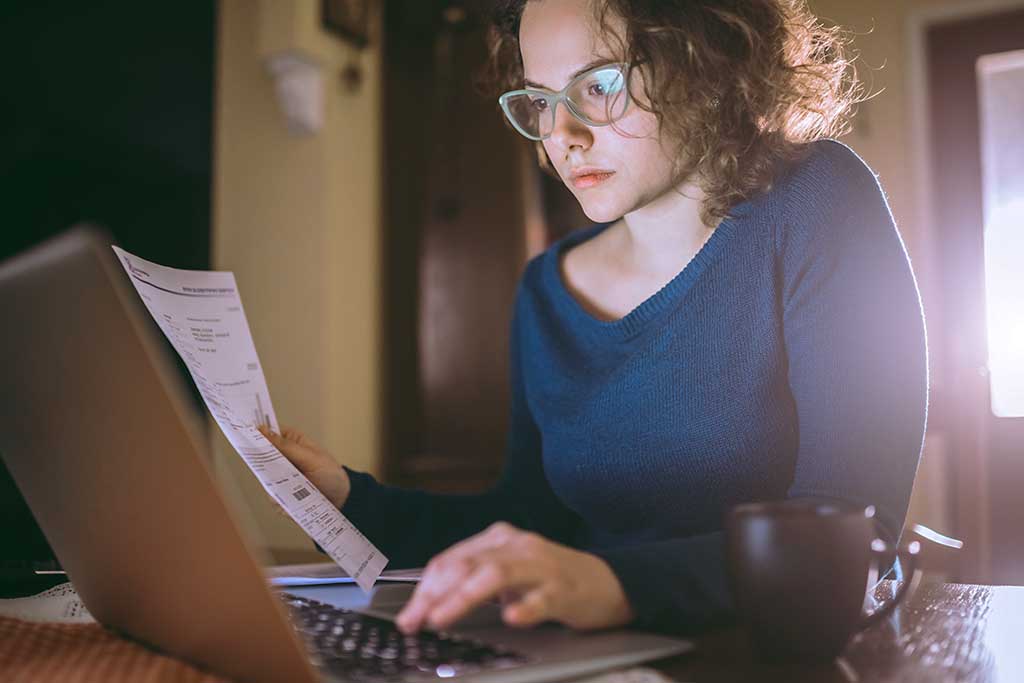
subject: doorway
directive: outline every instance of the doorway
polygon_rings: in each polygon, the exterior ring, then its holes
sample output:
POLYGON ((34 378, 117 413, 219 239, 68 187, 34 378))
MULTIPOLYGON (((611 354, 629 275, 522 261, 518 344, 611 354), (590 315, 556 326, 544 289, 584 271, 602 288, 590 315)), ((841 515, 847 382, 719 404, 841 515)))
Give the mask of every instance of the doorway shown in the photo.
POLYGON ((982 164, 979 137, 977 62, 981 56, 1024 48, 1024 9, 1013 9, 976 17, 946 20, 928 25, 924 42, 928 76, 933 223, 929 231, 933 244, 938 308, 937 324, 930 325, 930 347, 935 388, 931 402, 930 431, 940 431, 948 442, 955 491, 951 492, 958 535, 966 541, 956 579, 964 582, 1024 584, 1024 540, 1018 531, 1024 526, 1024 509, 1018 493, 1024 489, 1024 418, 995 417, 991 408, 987 359, 982 192, 982 164))

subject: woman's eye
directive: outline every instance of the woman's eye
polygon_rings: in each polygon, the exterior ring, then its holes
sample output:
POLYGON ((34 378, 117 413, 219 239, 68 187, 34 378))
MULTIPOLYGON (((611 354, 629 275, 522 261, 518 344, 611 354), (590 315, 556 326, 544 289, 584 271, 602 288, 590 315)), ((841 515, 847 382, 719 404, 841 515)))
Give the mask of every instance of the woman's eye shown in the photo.
POLYGON ((542 98, 534 99, 531 103, 534 109, 538 111, 546 111, 548 104, 547 100, 542 98))
POLYGON ((589 95, 597 97, 604 96, 606 93, 605 86, 600 83, 594 83, 589 86, 587 91, 589 95))

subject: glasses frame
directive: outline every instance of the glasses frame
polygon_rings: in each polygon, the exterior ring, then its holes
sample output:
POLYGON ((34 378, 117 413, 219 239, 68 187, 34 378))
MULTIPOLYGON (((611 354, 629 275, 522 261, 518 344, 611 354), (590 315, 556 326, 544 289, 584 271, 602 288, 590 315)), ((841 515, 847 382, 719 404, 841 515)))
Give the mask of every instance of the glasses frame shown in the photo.
POLYGON ((528 88, 509 91, 501 95, 498 99, 499 104, 507 119, 519 133, 528 139, 535 141, 542 141, 548 139, 554 130, 558 104, 564 101, 566 108, 574 118, 591 127, 602 127, 610 125, 624 116, 628 110, 631 100, 629 89, 630 66, 626 63, 620 62, 609 62, 586 71, 576 76, 561 90, 557 92, 535 88, 528 88), (577 110, 566 93, 580 81, 596 72, 608 69, 610 67, 617 67, 622 74, 625 82, 624 94, 626 99, 620 115, 606 122, 598 122, 594 121, 577 110), (551 120, 552 124, 551 131, 545 135, 537 136, 526 132, 517 122, 509 109, 508 100, 513 97, 520 95, 538 95, 548 98, 550 104, 551 120))

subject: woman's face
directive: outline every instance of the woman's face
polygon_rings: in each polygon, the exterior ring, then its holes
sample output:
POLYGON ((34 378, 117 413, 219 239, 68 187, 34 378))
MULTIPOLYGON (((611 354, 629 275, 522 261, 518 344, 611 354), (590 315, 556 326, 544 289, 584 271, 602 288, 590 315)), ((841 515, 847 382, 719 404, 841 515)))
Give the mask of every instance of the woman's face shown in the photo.
MULTIPOLYGON (((674 188, 673 162, 660 138, 656 117, 632 103, 627 113, 613 126, 590 127, 573 117, 563 103, 558 106, 553 133, 543 144, 548 156, 564 183, 576 197, 587 216, 595 222, 609 222, 653 203, 674 188)), ((527 3, 521 20, 520 41, 525 80, 532 86, 559 91, 577 74, 601 62, 616 62, 622 59, 611 50, 615 43, 599 33, 590 0, 534 0, 527 3)), ((631 74, 633 95, 643 92, 639 70, 631 74)))

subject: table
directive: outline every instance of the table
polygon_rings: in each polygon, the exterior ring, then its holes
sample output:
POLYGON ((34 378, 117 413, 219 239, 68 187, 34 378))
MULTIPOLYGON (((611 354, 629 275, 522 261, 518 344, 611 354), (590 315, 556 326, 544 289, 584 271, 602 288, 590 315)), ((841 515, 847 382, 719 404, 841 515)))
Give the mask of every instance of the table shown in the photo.
MULTIPOLYGON (((693 653, 657 663, 653 667, 678 681, 760 681, 813 682, 888 681, 905 683, 951 681, 1005 683, 1024 681, 1024 587, 923 583, 908 603, 900 606, 891 618, 855 636, 841 658, 834 663, 774 664, 758 661, 751 652, 742 633, 735 629, 707 635, 698 639, 698 649, 693 653)), ((883 580, 876 591, 876 600, 890 596, 896 587, 895 582, 883 580)))
MULTIPOLYGON (((696 651, 650 665, 676 681, 812 681, 816 682, 883 681, 930 681, 1024 682, 1024 587, 999 587, 957 584, 925 583, 892 617, 857 636, 837 663, 769 664, 754 659, 739 629, 724 630, 698 638, 696 651)), ((31 624, 0 618, 0 678, 7 682, 34 683, 38 681, 71 680, 80 683, 130 681, 152 683, 220 683, 224 679, 197 671, 186 664, 146 650, 95 625, 55 625, 31 624)), ((896 584, 887 581, 881 583, 875 595, 881 600, 892 593, 896 584)))

